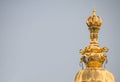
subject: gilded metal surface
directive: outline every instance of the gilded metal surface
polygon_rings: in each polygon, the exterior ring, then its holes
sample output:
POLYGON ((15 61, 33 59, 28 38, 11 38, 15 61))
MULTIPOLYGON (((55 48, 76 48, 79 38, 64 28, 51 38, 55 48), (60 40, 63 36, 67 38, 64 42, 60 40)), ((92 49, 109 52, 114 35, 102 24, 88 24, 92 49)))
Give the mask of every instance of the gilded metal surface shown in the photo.
POLYGON ((98 16, 96 14, 96 10, 93 10, 93 16, 89 16, 86 22, 86 23, 88 26, 90 33, 90 45, 86 47, 84 48, 86 49, 81 49, 80 51, 81 55, 82 53, 81 62, 84 62, 85 63, 87 67, 101 67, 104 62, 107 58, 107 55, 104 53, 108 51, 108 48, 106 47, 99 47, 98 40, 98 34, 100 27, 102 23, 102 19, 98 16))
POLYGON ((102 23, 102 21, 101 17, 97 16, 96 14, 96 10, 93 10, 93 16, 89 16, 87 20, 86 21, 87 26, 89 27, 90 35, 90 44, 98 45, 98 32, 102 23))
POLYGON ((81 64, 83 61, 84 63, 85 64, 87 68, 82 70, 78 72, 75 78, 75 81, 73 82, 115 82, 112 73, 111 73, 106 70, 101 68, 103 64, 107 59, 106 51, 107 53, 109 49, 106 47, 100 47, 98 41, 98 33, 100 29, 100 27, 102 23, 102 19, 98 16, 96 14, 96 10, 93 10, 93 16, 88 17, 88 20, 87 18, 86 23, 90 32, 90 45, 89 45, 83 49, 80 50, 80 52, 82 55, 81 59, 80 60, 81 64))
POLYGON ((104 62, 107 58, 107 54, 106 56, 105 52, 109 51, 108 50, 108 48, 106 47, 101 48, 101 47, 93 45, 88 45, 90 46, 85 47, 85 49, 81 49, 80 51, 81 55, 82 53, 81 62, 84 62, 85 63, 87 67, 101 67, 104 62), (103 52, 104 52, 105 53, 103 53, 103 52))
POLYGON ((104 69, 100 68, 87 68, 85 69, 80 71, 76 74, 75 81, 73 82, 115 82, 114 79, 113 75, 111 73, 104 69))

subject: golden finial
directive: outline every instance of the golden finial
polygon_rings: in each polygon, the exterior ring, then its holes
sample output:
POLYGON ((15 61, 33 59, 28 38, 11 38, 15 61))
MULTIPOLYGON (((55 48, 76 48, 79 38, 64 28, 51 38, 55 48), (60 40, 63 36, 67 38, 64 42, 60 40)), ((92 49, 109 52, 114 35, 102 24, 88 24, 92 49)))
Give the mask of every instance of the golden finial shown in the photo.
POLYGON ((106 47, 102 47, 104 48, 99 47, 98 40, 98 33, 100 29, 100 27, 102 23, 102 19, 98 16, 96 15, 96 11, 94 8, 93 12, 93 16, 89 16, 86 22, 89 28, 90 34, 90 45, 86 47, 84 48, 86 49, 81 49, 80 52, 83 56, 81 58, 81 62, 84 62, 85 63, 87 67, 101 67, 105 60, 106 60, 107 56, 107 55, 102 52, 107 52, 108 50, 108 48, 106 47))
MULTIPOLYGON (((89 28, 88 28, 90 32, 90 46, 89 44, 86 48, 85 46, 85 49, 81 49, 80 52, 82 55, 81 60, 80 58, 81 62, 81 63, 83 63, 83 61, 86 66, 86 68, 81 70, 76 74, 74 82, 115 82, 114 77, 110 72, 102 68, 102 66, 105 61, 106 64, 107 57, 108 56, 104 53, 108 51, 108 48, 106 47, 99 47, 98 42, 98 34, 100 27, 102 23, 102 19, 98 16, 96 14, 96 10, 94 9, 92 14, 94 14, 88 18, 86 22, 89 28)), ((84 65, 82 64, 82 69, 84 65)))

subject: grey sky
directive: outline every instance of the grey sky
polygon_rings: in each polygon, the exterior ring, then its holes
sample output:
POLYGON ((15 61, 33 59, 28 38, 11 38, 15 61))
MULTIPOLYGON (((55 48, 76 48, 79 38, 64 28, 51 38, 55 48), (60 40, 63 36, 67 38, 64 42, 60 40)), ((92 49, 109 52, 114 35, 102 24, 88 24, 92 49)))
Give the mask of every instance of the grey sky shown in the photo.
POLYGON ((100 46, 106 46, 110 49, 108 53, 108 63, 106 68, 114 74, 116 79, 116 82, 120 82, 120 66, 119 62, 120 58, 119 50, 120 44, 120 17, 120 0, 0 0, 0 82, 73 82, 76 74, 81 68, 79 65, 79 59, 81 55, 79 53, 79 49, 83 48, 89 44, 89 33, 88 28, 86 24, 86 20, 92 13, 92 11, 95 7, 97 11, 97 15, 101 16, 103 20, 103 24, 99 33, 99 40, 100 46))

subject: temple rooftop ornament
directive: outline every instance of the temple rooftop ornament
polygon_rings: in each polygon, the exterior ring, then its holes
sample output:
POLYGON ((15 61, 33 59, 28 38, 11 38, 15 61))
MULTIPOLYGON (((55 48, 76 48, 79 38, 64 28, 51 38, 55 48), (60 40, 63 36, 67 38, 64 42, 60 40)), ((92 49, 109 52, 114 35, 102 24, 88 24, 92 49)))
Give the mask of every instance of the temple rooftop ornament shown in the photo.
POLYGON ((98 33, 100 29, 100 27, 102 24, 102 19, 98 16, 96 15, 96 11, 94 8, 93 13, 93 15, 88 17, 88 20, 87 18, 86 23, 90 32, 90 45, 86 46, 85 49, 81 49, 80 52, 82 55, 82 57, 80 59, 80 63, 84 63, 86 66, 86 68, 79 71, 76 75, 74 82, 115 82, 114 77, 112 74, 113 73, 111 73, 104 68, 101 67, 103 67, 103 63, 104 65, 107 61, 107 57, 106 52, 108 52, 108 48, 106 47, 100 47, 98 41, 98 33))

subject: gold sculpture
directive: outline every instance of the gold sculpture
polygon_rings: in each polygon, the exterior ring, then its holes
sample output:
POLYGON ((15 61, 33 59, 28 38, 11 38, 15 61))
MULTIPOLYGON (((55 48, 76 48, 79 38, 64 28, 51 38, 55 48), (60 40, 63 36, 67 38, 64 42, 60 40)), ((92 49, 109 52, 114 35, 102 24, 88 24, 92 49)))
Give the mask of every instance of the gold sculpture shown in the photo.
POLYGON ((106 56, 105 52, 108 52, 108 48, 106 47, 100 47, 98 41, 98 33, 100 29, 100 27, 102 23, 102 19, 98 16, 96 14, 96 10, 93 10, 93 16, 88 17, 88 20, 87 18, 86 23, 90 32, 90 46, 89 44, 86 48, 85 46, 85 49, 81 49, 80 52, 82 55, 81 59, 80 60, 81 63, 83 63, 83 61, 86 66, 86 68, 78 72, 76 75, 74 82, 115 82, 114 79, 113 74, 108 71, 102 68, 103 63, 106 61, 107 61, 107 54, 106 56))

